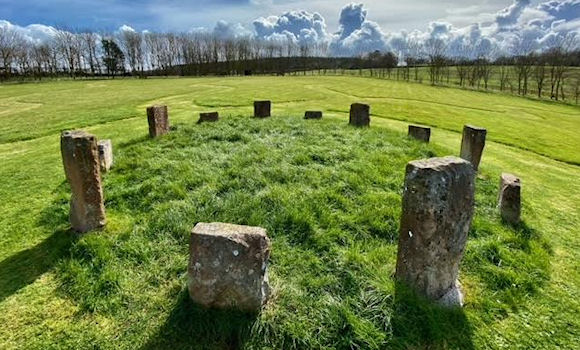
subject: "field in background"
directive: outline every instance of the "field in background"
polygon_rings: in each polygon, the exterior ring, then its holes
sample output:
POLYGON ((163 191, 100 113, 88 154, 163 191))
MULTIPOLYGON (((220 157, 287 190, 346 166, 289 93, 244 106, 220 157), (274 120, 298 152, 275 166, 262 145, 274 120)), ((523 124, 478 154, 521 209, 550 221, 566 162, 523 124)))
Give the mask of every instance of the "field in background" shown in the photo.
POLYGON ((0 86, 0 325, 0 348, 177 348, 181 347, 218 348, 246 346, 250 348, 344 348, 353 343, 363 348, 421 348, 430 344, 435 348, 575 348, 579 337, 580 287, 580 201, 579 108, 564 104, 367 78, 306 76, 58 82, 0 86), (405 163, 412 159, 458 153, 461 129, 466 122, 488 128, 488 140, 477 184, 477 210, 460 279, 468 292, 465 310, 448 312, 422 303, 394 285, 391 276, 394 268, 400 199, 405 163), (270 305, 258 319, 234 313, 207 312, 190 305, 185 290, 188 233, 197 221, 223 221, 267 227, 273 239, 271 277, 277 294, 270 305), (68 193, 59 153, 59 131, 71 128, 84 128, 102 138, 113 138, 116 166, 105 178, 105 197, 109 224, 105 232, 74 238, 67 230, 68 193), (515 229, 502 226, 495 209, 498 179, 503 170, 523 177, 524 225, 515 229), (145 107, 156 102, 169 105, 173 134, 158 140, 148 140, 145 107), (350 102, 369 102, 372 115, 371 130, 352 129, 345 125, 350 102), (425 146, 404 137, 408 122, 433 126, 432 146, 425 146), (270 120, 250 119, 254 99, 272 99, 274 117, 270 120), (198 112, 218 110, 224 120, 216 124, 195 125, 198 112), (324 121, 303 121, 304 110, 319 109, 325 111, 324 121))
MULTIPOLYGON (((466 76, 461 86, 457 67, 450 66, 445 69, 441 80, 436 85, 441 86, 470 90, 501 93, 505 94, 518 95, 518 84, 517 75, 513 67, 507 66, 503 67, 506 73, 503 90, 500 81, 502 66, 492 66, 487 88, 483 79, 474 79, 472 84, 466 76)), ((388 69, 370 69, 336 70, 330 69, 291 73, 291 75, 353 76, 378 78, 399 81, 405 81, 405 75, 407 70, 409 75, 408 82, 415 83, 430 84, 429 67, 420 66, 407 68, 401 67, 388 69)), ((576 105, 580 104, 580 67, 568 67, 564 76, 564 99, 559 93, 559 101, 570 104, 576 105)), ((528 81, 528 90, 524 97, 538 99, 538 86, 533 66, 528 81)), ((551 91, 549 67, 546 65, 541 95, 543 100, 551 100, 551 91)), ((473 70, 473 66, 468 67, 473 70)))

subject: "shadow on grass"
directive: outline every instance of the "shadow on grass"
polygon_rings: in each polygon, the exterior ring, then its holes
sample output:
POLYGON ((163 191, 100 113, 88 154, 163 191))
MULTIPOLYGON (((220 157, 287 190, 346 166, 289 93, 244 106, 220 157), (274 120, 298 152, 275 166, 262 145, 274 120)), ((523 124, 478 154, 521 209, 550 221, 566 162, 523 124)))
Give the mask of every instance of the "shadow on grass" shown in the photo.
POLYGON ((534 240, 534 239, 538 240, 542 238, 540 233, 532 227, 528 226, 525 221, 521 221, 516 224, 512 224, 507 222, 502 219, 502 224, 507 227, 508 227, 513 231, 516 236, 527 241, 534 240))
POLYGON ((69 249, 75 237, 75 235, 67 229, 55 231, 52 235, 39 244, 33 247, 20 252, 0 262, 0 298, 0 302, 33 282, 41 275, 52 269, 56 262, 64 256, 69 249))
POLYGON ((508 224, 504 222, 504 225, 508 226, 513 232, 516 239, 520 245, 520 249, 527 253, 530 253, 531 243, 533 241, 540 243, 542 247, 548 254, 552 254, 552 250, 549 244, 536 229, 527 225, 524 221, 520 221, 519 223, 515 224, 508 224))
POLYGON ((238 311, 224 311, 205 309, 194 304, 189 297, 188 293, 185 288, 179 293, 177 302, 165 323, 155 335, 151 337, 141 350, 173 349, 241 349, 252 327, 258 316, 238 311))
POLYGON ((403 349, 423 348, 428 349, 462 349, 467 350, 474 349, 472 338, 472 329, 462 308, 444 308, 419 296, 407 287, 399 283, 396 283, 394 311, 392 322, 393 326, 393 337, 390 343, 390 348, 403 349))
POLYGON ((56 197, 54 201, 47 207, 43 209, 39 216, 38 225, 53 233, 43 241, 35 246, 10 256, 0 263, 0 302, 7 298, 21 289, 32 283, 39 277, 53 268, 57 262, 63 258, 69 251, 73 243, 77 236, 73 231, 69 229, 68 220, 68 201, 66 191, 68 185, 65 181, 56 187, 53 193, 56 197))

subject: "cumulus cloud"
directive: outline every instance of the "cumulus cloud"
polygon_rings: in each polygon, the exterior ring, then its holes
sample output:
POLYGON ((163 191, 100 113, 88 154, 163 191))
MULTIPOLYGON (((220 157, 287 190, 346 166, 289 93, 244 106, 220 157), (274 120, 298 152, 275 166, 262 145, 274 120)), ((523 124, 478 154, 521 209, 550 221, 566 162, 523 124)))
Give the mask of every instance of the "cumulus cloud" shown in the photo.
POLYGON ((523 11, 526 7, 530 6, 531 2, 530 0, 515 0, 515 2, 507 8, 499 12, 496 17, 496 22, 500 28, 516 24, 523 11))
POLYGON ((20 35, 26 40, 33 42, 43 42, 51 39, 56 35, 57 31, 54 27, 38 24, 34 24, 23 27, 16 25, 4 20, 0 20, 0 28, 15 31, 20 35))
POLYGON ((460 28, 455 27, 449 23, 441 22, 432 22, 425 32, 416 32, 402 41, 400 35, 392 34, 387 36, 392 50, 409 53, 413 42, 422 42, 430 38, 437 38, 443 40, 447 46, 447 54, 451 56, 473 58, 485 54, 493 56, 519 54, 533 50, 541 51, 546 50, 562 42, 563 38, 574 36, 580 37, 580 0, 549 1, 532 7, 530 0, 515 0, 512 5, 498 12, 495 16, 495 21, 491 23, 476 23, 466 27, 460 28))
POLYGON ((580 0, 548 1, 533 7, 531 0, 515 0, 510 6, 491 16, 495 20, 485 23, 477 23, 464 27, 455 27, 450 23, 439 21, 430 22, 424 31, 417 30, 410 32, 405 31, 385 33, 378 24, 368 19, 369 12, 362 3, 350 3, 342 8, 339 15, 339 30, 334 34, 327 33, 324 19, 320 14, 303 11, 292 11, 279 16, 262 17, 253 22, 255 35, 260 38, 268 40, 280 40, 284 39, 299 43, 328 42, 331 55, 346 56, 355 55, 377 50, 385 51, 390 49, 401 57, 418 54, 417 48, 428 40, 435 39, 443 41, 446 45, 448 54, 452 56, 474 58, 483 54, 504 55, 519 53, 523 50, 544 50, 558 44, 564 36, 580 34, 580 0))
POLYGON ((118 28, 118 32, 120 33, 127 32, 132 33, 136 33, 135 29, 125 24, 118 28))
POLYGON ((352 3, 345 6, 341 11, 339 21, 340 28, 339 33, 339 39, 343 39, 346 38, 356 31, 361 29, 363 24, 366 20, 367 12, 363 4, 358 4, 352 3))
POLYGON ((328 39, 328 35, 325 20, 319 13, 311 13, 307 11, 290 11, 278 16, 261 17, 253 21, 255 33, 258 38, 266 40, 287 40, 299 45, 306 44, 325 43, 328 39))
POLYGON ((387 49, 385 35, 377 23, 367 20, 367 11, 362 4, 351 3, 342 8, 339 20, 339 30, 333 37, 330 47, 331 53, 338 56, 348 56, 355 55, 360 53, 387 49))
POLYGON ((227 38, 234 38, 247 37, 252 35, 252 32, 244 27, 241 23, 230 23, 223 20, 219 20, 213 30, 213 33, 216 37, 224 39, 227 38))
POLYGON ((520 53, 531 50, 544 50, 559 44, 563 38, 580 34, 580 23, 578 19, 580 15, 580 0, 550 1, 542 3, 535 7, 531 7, 528 3, 517 0, 510 8, 512 12, 503 10, 500 14, 513 13, 518 14, 509 20, 498 16, 494 32, 489 35, 496 40, 498 50, 505 54, 514 53, 520 53), (519 7, 519 10, 514 10, 514 7, 519 7))

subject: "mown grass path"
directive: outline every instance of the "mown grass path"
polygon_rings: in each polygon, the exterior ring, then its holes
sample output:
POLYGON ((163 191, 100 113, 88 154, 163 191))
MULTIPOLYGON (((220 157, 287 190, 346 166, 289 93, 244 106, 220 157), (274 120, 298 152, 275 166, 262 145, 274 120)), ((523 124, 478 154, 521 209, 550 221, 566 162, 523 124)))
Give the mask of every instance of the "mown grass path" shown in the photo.
POLYGON ((49 348, 53 347, 152 348, 248 346, 253 347, 344 347, 354 343, 366 348, 420 346, 476 348, 574 348, 580 335, 578 322, 580 279, 580 166, 579 108, 504 96, 360 78, 332 77, 166 79, 52 83, 0 86, 0 325, 0 348, 49 348), (395 241, 404 164, 412 158, 459 153, 460 131, 465 123, 487 127, 489 138, 478 181, 478 209, 462 274, 468 297, 464 312, 448 314, 408 299, 399 300, 391 278, 396 251, 395 241), (187 250, 185 243, 189 227, 201 220, 219 219, 267 226, 275 238, 272 273, 279 292, 271 307, 257 320, 241 315, 203 312, 192 308, 182 294, 187 250), (67 193, 58 146, 59 130, 82 127, 103 138, 113 138, 117 167, 105 180, 109 225, 105 233, 76 240, 66 231, 67 193), (525 227, 514 231, 500 225, 494 206, 498 177, 503 170, 522 176, 525 227), (171 121, 177 128, 172 135, 157 142, 148 140, 145 107, 153 103, 168 103, 171 121), (373 116, 371 131, 354 130, 344 126, 351 101, 370 102, 373 116), (430 148, 405 139, 408 121, 434 126, 430 148), (264 123, 250 119, 253 99, 273 99, 275 118, 264 123), (219 110, 223 120, 218 124, 195 126, 198 111, 219 110), (319 123, 300 120, 305 109, 324 109, 326 119, 319 123))

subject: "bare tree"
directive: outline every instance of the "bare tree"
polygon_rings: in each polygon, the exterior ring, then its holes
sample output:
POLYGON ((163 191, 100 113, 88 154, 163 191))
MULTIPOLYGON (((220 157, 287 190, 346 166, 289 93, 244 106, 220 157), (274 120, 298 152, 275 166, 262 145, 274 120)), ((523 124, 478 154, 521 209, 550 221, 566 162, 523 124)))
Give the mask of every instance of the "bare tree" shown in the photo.
POLYGON ((512 51, 514 58, 514 64, 513 69, 518 81, 518 94, 527 96, 529 79, 532 72, 533 61, 532 48, 532 42, 523 38, 518 38, 512 47, 512 51))
POLYGON ((0 60, 1 58, 0 72, 4 71, 6 77, 10 77, 12 73, 15 56, 20 44, 24 41, 24 37, 15 30, 11 28, 7 27, 0 27, 0 60))
POLYGON ((423 48, 421 43, 417 39, 413 39, 409 41, 408 47, 407 60, 406 58, 407 64, 405 67, 405 72, 406 80, 410 80, 409 76, 410 70, 412 67, 414 71, 414 79, 417 83, 419 80, 419 63, 423 54, 423 48))
POLYGON ((80 35, 82 42, 82 47, 81 45, 83 60, 88 65, 91 75, 101 74, 101 67, 98 60, 98 53, 99 35, 90 31, 86 31, 80 35))
POLYGON ((579 104, 580 92, 580 78, 577 77, 575 80, 574 87, 574 92, 575 100, 577 105, 579 104))
POLYGON ((32 43, 26 40, 21 40, 23 41, 18 42, 15 48, 14 55, 16 67, 20 75, 25 76, 31 72, 31 59, 32 43))
POLYGON ((66 30, 62 29, 57 31, 55 38, 56 48, 65 66, 63 67, 65 71, 68 71, 69 75, 74 78, 81 65, 80 56, 81 58, 82 45, 78 35, 66 30))
POLYGON ((133 74, 138 74, 142 75, 144 70, 144 62, 143 41, 142 34, 129 29, 121 31, 119 38, 119 42, 121 47, 123 51, 128 64, 129 68, 133 74))
POLYGON ((434 85, 441 81, 441 77, 442 77, 447 60, 445 56, 446 48, 446 44, 442 39, 434 38, 429 38, 425 43, 424 47, 426 55, 429 61, 429 69, 430 81, 432 85, 434 85))
POLYGON ((507 62, 505 62, 505 58, 501 58, 494 63, 499 66, 498 71, 499 69, 499 75, 500 91, 504 91, 508 86, 511 86, 510 77, 510 70, 507 62))
POLYGON ((565 99, 564 90, 565 79, 569 70, 570 58, 570 52, 577 49, 578 43, 577 36, 573 34, 570 34, 566 36, 560 36, 557 43, 547 54, 548 65, 550 66, 550 76, 551 98, 556 100, 565 99))
POLYGON ((491 78, 493 74, 494 68, 492 62, 492 60, 495 55, 495 50, 488 46, 481 46, 480 44, 478 55, 479 73, 480 77, 483 81, 485 90, 488 90, 488 85, 491 78))
POLYGON ((546 74, 546 63, 544 58, 542 57, 535 57, 534 77, 535 79, 537 90, 538 96, 541 100, 546 74))

